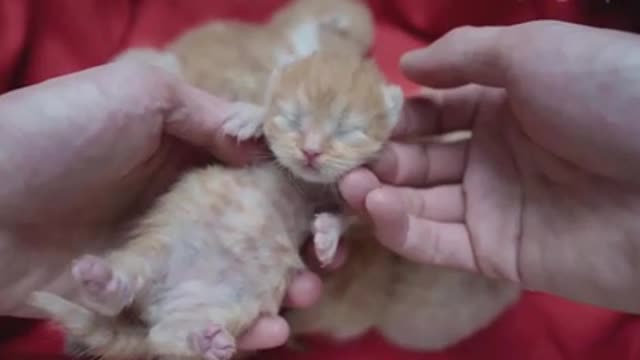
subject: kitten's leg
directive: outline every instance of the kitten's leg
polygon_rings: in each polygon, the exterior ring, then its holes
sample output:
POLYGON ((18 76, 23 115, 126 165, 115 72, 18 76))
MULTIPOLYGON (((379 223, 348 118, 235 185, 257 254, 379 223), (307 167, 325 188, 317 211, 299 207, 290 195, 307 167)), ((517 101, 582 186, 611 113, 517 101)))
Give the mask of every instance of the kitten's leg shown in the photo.
POLYGON ((158 274, 162 264, 166 263, 169 253, 168 245, 161 240, 148 236, 141 236, 132 240, 123 248, 110 254, 104 258, 91 255, 86 255, 75 261, 72 267, 72 276, 81 285, 84 304, 101 315, 112 316, 119 314, 123 309, 132 303, 137 293, 144 288, 153 277, 158 274))
POLYGON ((339 241, 342 235, 353 222, 354 219, 343 214, 337 213, 329 213, 325 212, 316 215, 312 225, 313 240, 315 251, 321 266, 326 266, 334 259, 339 241))
POLYGON ((236 337, 259 316, 259 305, 257 300, 251 304, 200 304, 199 308, 187 308, 164 319, 150 330, 149 341, 154 354, 162 355, 185 356, 183 357, 196 356, 208 360, 227 360, 236 354, 236 337))
POLYGON ((195 330, 189 333, 187 339, 191 348, 208 360, 225 360, 230 358, 236 353, 236 347, 235 340, 229 332, 216 323, 211 323, 209 326, 201 330, 195 330))
POLYGON ((196 281, 184 281, 178 286, 170 290, 161 298, 159 303, 149 308, 149 320, 154 324, 149 333, 149 340, 153 354, 185 357, 194 356, 208 360, 226 360, 233 356, 236 358, 236 339, 254 323, 261 314, 270 315, 277 315, 285 294, 287 285, 294 272, 292 268, 286 273, 268 271, 263 278, 247 281, 230 279, 226 281, 213 283, 196 281))
POLYGON ((149 334, 149 341, 151 345, 153 354, 161 356, 191 357, 209 360, 226 360, 231 358, 236 352, 236 345, 234 337, 216 321, 191 320, 181 319, 163 321, 152 328, 149 334))
POLYGON ((80 352, 86 355, 102 355, 106 358, 116 357, 123 358, 145 357, 149 351, 146 330, 143 326, 136 326, 135 324, 117 321, 111 318, 102 317, 87 309, 53 294, 45 292, 33 292, 27 300, 30 305, 45 312, 47 316, 60 325, 65 330, 68 342, 71 338, 72 343, 67 343, 66 351, 70 356, 74 352, 80 352))
POLYGON ((229 107, 225 115, 223 126, 223 132, 228 135, 235 137, 241 141, 262 136, 263 132, 263 126, 265 114, 265 109, 262 107, 254 104, 243 102, 233 102, 229 107))
POLYGON ((91 255, 85 255, 74 262, 72 269, 72 275, 77 282, 82 286, 82 291, 83 299, 87 306, 98 313, 109 316, 117 315, 124 307, 133 301, 134 293, 130 283, 125 277, 114 273, 111 265, 105 260, 99 257, 91 255))

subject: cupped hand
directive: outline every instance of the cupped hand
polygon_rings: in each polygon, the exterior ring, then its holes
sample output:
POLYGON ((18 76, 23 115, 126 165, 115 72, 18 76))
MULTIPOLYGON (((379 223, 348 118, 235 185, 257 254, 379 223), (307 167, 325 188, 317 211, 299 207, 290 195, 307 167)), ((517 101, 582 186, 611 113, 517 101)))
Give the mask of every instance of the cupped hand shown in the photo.
MULTIPOLYGON (((214 159, 230 165, 243 165, 261 150, 259 144, 238 142, 221 134, 220 126, 227 104, 179 81, 158 68, 130 63, 114 63, 55 79, 0 96, 0 284, 0 315, 35 317, 39 315, 24 305, 24 298, 34 290, 43 289, 74 298, 74 288, 66 270, 73 259, 82 254, 113 247, 116 232, 174 182, 182 172, 195 165, 214 159)), ((240 341, 240 348, 252 350, 277 346, 285 342, 290 330, 282 318, 263 318, 240 341)), ((320 282, 312 273, 302 273, 291 285, 288 302, 289 306, 307 306, 319 296, 320 282)))
POLYGON ((526 288, 554 293, 569 298, 631 312, 640 312, 640 165, 640 121, 640 36, 551 21, 542 21, 507 27, 465 28, 454 30, 428 47, 405 55, 401 65, 408 78, 429 87, 425 95, 408 101, 395 138, 376 165, 350 173, 341 183, 342 194, 353 207, 372 217, 379 240, 396 252, 416 261, 460 268, 520 283, 526 288), (439 134, 457 130, 471 130, 471 139, 451 143, 409 141, 409 137, 439 134))

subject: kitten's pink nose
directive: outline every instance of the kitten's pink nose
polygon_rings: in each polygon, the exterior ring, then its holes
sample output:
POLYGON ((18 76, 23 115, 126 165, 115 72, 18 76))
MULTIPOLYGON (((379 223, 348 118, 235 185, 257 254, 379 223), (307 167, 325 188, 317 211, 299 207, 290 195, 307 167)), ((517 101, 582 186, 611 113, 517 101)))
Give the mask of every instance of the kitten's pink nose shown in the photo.
POLYGON ((320 151, 305 149, 303 149, 302 152, 305 158, 306 165, 309 166, 313 166, 316 159, 321 155, 320 151))

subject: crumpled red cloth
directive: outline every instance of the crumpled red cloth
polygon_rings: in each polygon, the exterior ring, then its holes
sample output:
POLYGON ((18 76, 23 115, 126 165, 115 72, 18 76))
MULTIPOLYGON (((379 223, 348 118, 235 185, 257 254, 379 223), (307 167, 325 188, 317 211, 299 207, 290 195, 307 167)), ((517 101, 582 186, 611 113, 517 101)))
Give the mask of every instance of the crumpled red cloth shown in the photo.
MULTIPOLYGON (((131 46, 164 44, 187 27, 215 18, 232 18, 256 21, 264 19, 285 1, 279 0, 55 0, 0 0, 0 93, 102 63, 124 48, 131 46)), ((322 339, 310 339, 305 352, 276 349, 260 356, 266 359, 293 360, 323 360, 329 358, 347 360, 464 360, 468 359, 521 360, 584 360, 612 358, 618 360, 640 359, 640 318, 574 303, 543 294, 528 293, 522 300, 487 329, 445 351, 430 353, 414 353, 395 348, 373 333, 350 343, 338 345, 322 339)), ((397 66, 399 57, 407 50, 426 45, 452 28, 463 25, 504 25, 539 19, 554 19, 627 30, 639 30, 640 8, 635 0, 612 0, 610 4, 600 0, 368 0, 376 16, 377 43, 373 54, 391 81, 401 84, 409 92, 416 87, 402 77, 397 66)), ((0 359, 62 359, 62 335, 44 322, 0 318, 0 359)))

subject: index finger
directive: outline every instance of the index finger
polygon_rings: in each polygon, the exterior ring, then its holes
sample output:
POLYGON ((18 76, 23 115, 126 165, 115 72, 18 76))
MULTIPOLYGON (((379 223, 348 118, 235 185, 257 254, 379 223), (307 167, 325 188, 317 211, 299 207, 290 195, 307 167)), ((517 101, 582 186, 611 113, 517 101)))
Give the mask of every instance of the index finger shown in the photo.
POLYGON ((408 78, 421 84, 436 87, 455 87, 473 83, 489 86, 504 87, 506 74, 506 54, 503 50, 500 36, 506 27, 497 27, 493 26, 481 27, 464 26, 453 30, 434 42, 428 47, 407 53, 401 60, 401 67, 408 78))
POLYGON ((468 85, 457 88, 443 90, 424 88, 421 96, 412 98, 406 101, 400 119, 393 132, 392 139, 399 140, 421 140, 429 136, 433 136, 461 130, 469 130, 473 125, 473 119, 482 95, 486 88, 475 85, 468 85))
POLYGON ((231 103, 211 95, 187 84, 179 84, 177 92, 177 108, 169 114, 165 120, 165 131, 172 135, 193 145, 204 148, 214 155, 218 160, 231 165, 244 165, 260 155, 266 154, 267 150, 264 144, 256 140, 239 141, 235 138, 225 134, 222 128, 224 117, 231 103))

